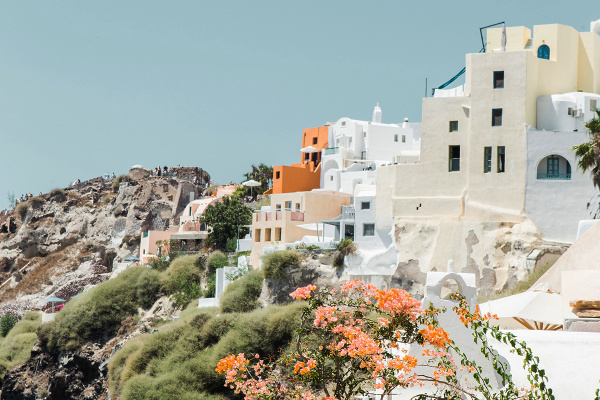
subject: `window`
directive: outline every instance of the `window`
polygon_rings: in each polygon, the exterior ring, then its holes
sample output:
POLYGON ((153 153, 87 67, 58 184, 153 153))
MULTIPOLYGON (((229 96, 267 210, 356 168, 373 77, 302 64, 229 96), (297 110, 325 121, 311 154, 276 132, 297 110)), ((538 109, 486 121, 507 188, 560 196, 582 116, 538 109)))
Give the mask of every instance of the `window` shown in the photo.
POLYGON ((484 147, 484 173, 488 173, 491 172, 492 168, 492 147, 484 147))
POLYGON ((333 181, 333 177, 334 178, 332 174, 330 177, 330 181, 333 181))
POLYGON ((363 236, 374 236, 375 234, 375 225, 373 224, 363 224, 363 236))
POLYGON ((550 53, 550 49, 547 45, 543 44, 538 49, 538 58, 543 59, 549 60, 550 53))
POLYGON ((559 173, 559 158, 557 157, 548 157, 547 160, 547 173, 548 177, 558 177, 559 173))
POLYGON ((573 108, 569 107, 567 110, 567 114, 570 116, 574 116, 573 108))
POLYGON ((597 105, 597 101, 595 100, 590 100, 590 106, 589 110, 592 111, 596 111, 597 105))
POLYGON ((312 144, 317 144, 318 138, 316 137, 314 138, 313 139, 312 144))
POLYGON ((255 229, 254 241, 256 242, 260 242, 261 234, 261 229, 255 229))
POLYGON ((449 172, 461 171, 460 170, 460 146, 449 146, 449 172))
POLYGON ((341 124, 341 126, 345 126, 346 125, 346 121, 342 121, 341 124))
POLYGON ((458 121, 450 121, 449 124, 449 132, 453 132, 458 131, 458 121))
POLYGON ((494 71, 493 74, 493 85, 494 89, 503 88, 504 88, 504 71, 494 71))
POLYGON ((502 126, 502 109, 493 109, 492 112, 492 126, 502 126))
POLYGON ((308 161, 310 158, 310 153, 304 153, 304 157, 305 161, 308 161))
POLYGON ((361 210, 371 209, 370 208, 370 202, 366 201, 368 202, 361 202, 361 210))
POLYGON ((497 173, 501 173, 505 172, 505 147, 503 146, 498 146, 497 149, 497 173))
POLYGON ((281 209, 281 204, 277 204, 276 207, 276 211, 280 211, 281 209))
POLYGON ((402 135, 402 143, 405 143, 406 141, 406 135, 402 135))
POLYGON ((280 179, 280 171, 276 171, 276 179, 280 179))
POLYGON ((292 202, 290 201, 286 201, 285 204, 285 209, 287 210, 291 210, 292 208, 292 202))
POLYGON ((274 240, 277 241, 281 241, 281 228, 275 228, 275 236, 274 240))
POLYGON ((366 132, 363 132, 363 137, 366 138, 366 134, 367 136, 366 132))
POLYGON ((300 203, 296 203, 296 207, 295 207, 297 212, 300 212, 300 203))
POLYGON ((398 134, 395 134, 394 137, 394 142, 398 142, 398 134))
POLYGON ((271 240, 271 228, 266 228, 265 231, 265 240, 266 242, 270 242, 271 240))

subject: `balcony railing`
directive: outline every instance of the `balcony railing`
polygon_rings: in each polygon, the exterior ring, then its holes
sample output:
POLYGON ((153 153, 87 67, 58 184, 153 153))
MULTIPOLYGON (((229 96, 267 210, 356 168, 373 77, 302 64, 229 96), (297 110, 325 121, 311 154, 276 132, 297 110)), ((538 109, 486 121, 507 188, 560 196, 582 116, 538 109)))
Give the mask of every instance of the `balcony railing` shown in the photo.
POLYGON ((292 212, 291 213, 291 221, 304 221, 304 213, 300 212, 296 212, 294 211, 292 212))
POLYGON ((343 208, 342 217, 344 219, 354 219, 355 217, 355 211, 354 207, 345 207, 343 208))
POLYGON ((325 151, 325 155, 339 154, 339 147, 333 147, 331 148, 326 148, 325 151))
POLYGON ((537 179, 542 180, 570 180, 571 178, 571 174, 555 174, 541 173, 543 174, 538 173, 537 175, 537 179))

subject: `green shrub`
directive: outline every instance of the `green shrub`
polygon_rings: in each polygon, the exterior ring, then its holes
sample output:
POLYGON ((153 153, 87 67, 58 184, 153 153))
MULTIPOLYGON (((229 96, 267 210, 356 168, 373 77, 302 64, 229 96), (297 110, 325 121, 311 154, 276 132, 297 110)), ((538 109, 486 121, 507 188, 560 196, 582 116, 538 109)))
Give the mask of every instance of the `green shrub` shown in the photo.
POLYGON ((246 275, 234 281, 228 285, 220 300, 221 307, 221 311, 226 313, 239 312, 248 312, 260 307, 259 299, 262 289, 263 278, 261 272, 257 270, 252 270, 246 275))
POLYGON ((153 305, 157 298, 157 294, 160 293, 162 286, 160 280, 160 273, 154 270, 145 268, 140 274, 136 283, 136 294, 138 305, 144 309, 148 309, 153 305))
POLYGON ((29 208, 29 204, 26 202, 21 202, 16 206, 15 210, 18 216, 19 215, 21 219, 22 221, 25 217, 29 208))
POLYGON ((25 362, 31 356, 31 350, 37 339, 36 331, 41 324, 41 313, 33 311, 24 315, 20 322, 17 323, 0 343, 0 382, 6 371, 14 366, 25 362))
POLYGON ((71 300, 57 315, 54 321, 44 325, 39 332, 39 339, 41 344, 47 346, 51 352, 74 350, 86 341, 91 340, 103 341, 113 336, 121 325, 122 320, 131 315, 137 314, 137 309, 150 303, 153 297, 158 299, 159 291, 153 292, 154 288, 160 287, 156 283, 160 281, 156 272, 148 273, 148 269, 143 267, 132 267, 114 278, 100 284, 91 290, 80 295, 76 298, 71 300), (145 285, 143 289, 137 285, 145 285))
POLYGON ((356 246, 352 239, 348 238, 344 238, 338 243, 336 247, 336 251, 334 254, 333 265, 339 269, 343 267, 344 263, 345 256, 356 253, 356 246))
POLYGON ((230 238, 232 239, 228 239, 225 246, 225 251, 230 253, 235 252, 236 252, 237 248, 237 239, 235 238, 230 238))
POLYGON ((204 273, 203 259, 196 255, 186 255, 178 257, 172 261, 163 278, 167 292, 175 301, 176 308, 182 308, 189 304, 191 301, 202 297, 204 293, 201 284, 204 273))
POLYGON ((164 271, 169 267, 170 263, 166 256, 162 256, 164 257, 153 257, 149 259, 147 264, 153 269, 159 271, 164 271))
POLYGON ((171 262, 167 270, 166 275, 175 275, 179 271, 185 270, 189 274, 190 278, 196 280, 200 281, 204 273, 204 267, 202 258, 197 255, 184 255, 178 257, 171 262))
POLYGON ((222 268, 228 265, 228 259, 226 255, 222 252, 217 250, 211 253, 208 258, 206 262, 207 267, 209 274, 214 273, 218 268, 222 268))
POLYGON ((0 320, 0 336, 2 337, 6 337, 10 330, 16 325, 18 321, 18 317, 12 314, 8 313, 7 312, 0 320))
POLYGON ((299 265, 300 261, 298 254, 294 251, 285 250, 287 251, 279 251, 268 254, 262 257, 263 264, 262 269, 264 278, 280 280, 285 276, 285 268, 299 265))
POLYGON ((222 314, 215 316, 213 311, 200 310, 190 308, 185 310, 178 321, 159 328, 159 333, 144 335, 128 342, 112 356, 109 362, 109 389, 111 397, 126 400, 149 399, 209 399, 222 400, 235 397, 234 393, 223 387, 224 378, 214 371, 219 359, 231 353, 259 354, 266 356, 278 354, 291 340, 300 322, 300 314, 304 304, 299 301, 283 307, 275 306, 245 314, 222 314))
POLYGON ((193 280, 194 273, 189 266, 185 266, 171 274, 167 274, 167 278, 164 283, 168 294, 170 295, 175 302, 175 307, 180 309, 185 307, 193 300, 202 297, 203 293, 200 280, 193 280))

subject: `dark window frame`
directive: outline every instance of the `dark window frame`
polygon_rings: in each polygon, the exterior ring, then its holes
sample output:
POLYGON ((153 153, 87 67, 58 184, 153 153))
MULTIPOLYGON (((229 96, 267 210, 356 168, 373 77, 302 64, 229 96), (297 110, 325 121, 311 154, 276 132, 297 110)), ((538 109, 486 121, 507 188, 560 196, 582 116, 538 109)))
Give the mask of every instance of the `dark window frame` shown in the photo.
POLYGON ((483 171, 484 173, 488 173, 492 171, 492 148, 491 146, 489 147, 484 147, 484 162, 483 171))
POLYGON ((455 121, 449 121, 449 132, 457 132, 459 128, 459 125, 458 120, 453 120, 455 121))
POLYGON ((451 172, 459 172, 460 170, 460 145, 450 145, 449 148, 449 156, 448 171, 451 172))
POLYGON ((506 170, 506 153, 505 146, 498 146, 497 149, 497 173, 504 173, 506 170))
POLYGON ((503 109, 501 108, 494 108, 496 109, 492 109, 492 123, 491 123, 493 127, 500 126, 502 126, 502 119, 503 109))
POLYGON ((363 226, 363 236, 367 236, 370 237, 375 236, 375 224, 373 223, 364 223, 363 226))
POLYGON ((493 88, 496 89, 504 88, 504 71, 494 71, 493 74, 493 88))

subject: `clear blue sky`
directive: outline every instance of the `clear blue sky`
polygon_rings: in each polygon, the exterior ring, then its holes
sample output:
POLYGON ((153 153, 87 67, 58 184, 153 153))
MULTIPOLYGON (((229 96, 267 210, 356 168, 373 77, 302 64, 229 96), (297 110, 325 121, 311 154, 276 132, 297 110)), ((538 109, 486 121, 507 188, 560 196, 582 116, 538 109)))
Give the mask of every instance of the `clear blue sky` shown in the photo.
POLYGON ((126 174, 130 166, 187 165, 205 168, 216 182, 239 181, 253 162, 277 165, 298 162, 301 130, 345 117, 369 119, 376 101, 382 105, 384 122, 399 122, 406 116, 412 121, 420 120, 425 77, 431 86, 443 83, 463 67, 466 53, 480 51, 479 27, 505 20, 508 26, 562 23, 587 32, 590 20, 600 18, 599 0, 581 1, 366 1, 173 1, 5 1, 0 1, 0 210, 7 206, 7 192, 36 194, 66 185, 78 178, 84 180, 106 173, 126 174))

